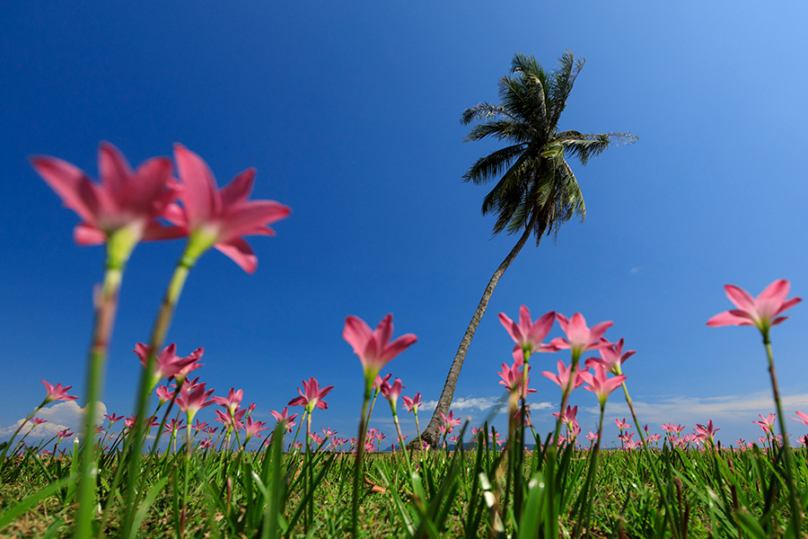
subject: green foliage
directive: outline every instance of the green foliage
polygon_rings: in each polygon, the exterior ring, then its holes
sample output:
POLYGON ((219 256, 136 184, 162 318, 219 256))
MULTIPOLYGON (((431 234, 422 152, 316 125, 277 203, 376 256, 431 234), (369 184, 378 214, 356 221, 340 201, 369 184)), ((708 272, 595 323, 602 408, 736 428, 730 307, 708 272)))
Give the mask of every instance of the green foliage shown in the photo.
POLYGON ((586 215, 584 200, 576 178, 565 158, 574 157, 583 165, 604 151, 611 143, 633 143, 638 137, 625 133, 585 134, 573 130, 558 131, 558 123, 576 79, 584 64, 583 60, 575 61, 571 52, 567 51, 561 56, 557 69, 548 74, 533 56, 517 54, 513 58, 510 73, 499 80, 500 104, 481 103, 464 111, 461 116, 461 124, 468 125, 475 122, 465 140, 474 141, 490 137, 509 142, 508 146, 478 159, 464 175, 463 179, 478 185, 499 177, 498 182, 483 200, 482 214, 494 213, 497 217, 493 230, 495 234, 505 231, 512 233, 531 227, 538 243, 544 233, 557 235, 560 226, 576 215, 583 221, 586 215))

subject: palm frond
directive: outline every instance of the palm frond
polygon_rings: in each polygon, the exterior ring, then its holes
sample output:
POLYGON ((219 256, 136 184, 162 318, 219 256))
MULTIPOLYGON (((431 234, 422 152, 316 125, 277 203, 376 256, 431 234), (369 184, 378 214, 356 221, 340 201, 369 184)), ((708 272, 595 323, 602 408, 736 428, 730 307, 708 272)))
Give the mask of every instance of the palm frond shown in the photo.
POLYGON ((517 123, 509 120, 495 120, 478 124, 472 127, 464 141, 473 141, 480 140, 487 137, 495 137, 499 140, 506 139, 515 143, 521 143, 529 141, 535 137, 534 130, 529 124, 522 122, 517 123))
POLYGON ((549 93, 552 104, 552 110, 550 116, 550 124, 554 130, 557 125, 561 114, 566 106, 566 102, 578 75, 583 67, 585 60, 581 59, 576 62, 574 60, 573 54, 568 50, 560 57, 558 69, 551 74, 549 85, 549 93))
POLYGON ((494 118, 504 117, 514 121, 521 121, 514 117, 501 105, 493 105, 486 102, 482 102, 471 108, 465 109, 461 116, 461 124, 466 125, 474 121, 487 121, 494 118))
POLYGON ((513 160, 523 153, 526 145, 518 144, 503 148, 477 160, 467 172, 463 176, 463 182, 472 181, 476 186, 485 183, 494 177, 502 174, 506 169, 510 167, 513 160))

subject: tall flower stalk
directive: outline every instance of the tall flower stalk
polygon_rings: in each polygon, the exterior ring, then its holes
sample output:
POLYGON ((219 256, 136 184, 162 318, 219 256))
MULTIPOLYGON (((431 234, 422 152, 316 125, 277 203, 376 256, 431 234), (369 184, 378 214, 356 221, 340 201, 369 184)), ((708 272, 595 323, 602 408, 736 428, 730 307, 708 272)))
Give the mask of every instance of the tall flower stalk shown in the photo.
POLYGON ((771 326, 780 324, 788 318, 780 314, 802 301, 799 297, 786 299, 790 290, 790 281, 780 278, 769 285, 755 298, 739 287, 732 285, 724 286, 726 295, 737 308, 714 315, 706 324, 711 327, 734 326, 755 326, 761 335, 766 354, 776 412, 783 441, 784 465, 789 497, 794 533, 801 534, 802 506, 794 475, 794 464, 785 422, 770 337, 771 326))

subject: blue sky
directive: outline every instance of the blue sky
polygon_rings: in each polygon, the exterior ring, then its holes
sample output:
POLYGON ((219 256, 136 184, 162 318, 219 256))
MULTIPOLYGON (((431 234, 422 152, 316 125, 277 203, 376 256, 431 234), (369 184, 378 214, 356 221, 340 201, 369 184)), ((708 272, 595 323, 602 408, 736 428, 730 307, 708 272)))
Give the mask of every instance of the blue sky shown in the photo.
MULTIPOLYGON (((481 420, 500 391, 496 374, 512 345, 495 315, 502 310, 514 318, 523 303, 537 316, 549 310, 616 322, 606 335, 637 351, 624 368, 640 415, 657 431, 664 420, 693 426, 713 418, 724 441, 758 436, 757 414, 773 411, 763 349, 756 332, 747 328, 709 329, 704 321, 730 306, 721 286, 732 282, 756 294, 777 277, 791 279, 793 294, 806 295, 808 254, 800 247, 808 224, 801 134, 808 120, 805 28, 808 7, 794 1, 765 9, 753 2, 652 4, 640 2, 541 5, 537 2, 300 2, 154 2, 8 3, 0 9, 0 195, 5 204, 0 216, 0 304, 5 314, 1 332, 0 431, 28 413, 44 394, 39 378, 71 385, 83 395, 93 285, 102 277, 103 249, 75 246, 70 238, 77 219, 34 172, 26 159, 35 154, 57 155, 95 176, 98 141, 112 141, 135 165, 154 155, 168 155, 178 141, 207 159, 221 186, 246 167, 258 168, 254 199, 274 199, 292 207, 292 216, 276 225, 277 237, 249 239, 259 258, 258 272, 249 276, 217 251, 204 256, 189 278, 168 339, 186 354, 200 345, 206 349, 201 377, 220 392, 242 387, 260 419, 285 406, 304 377, 335 387, 314 423, 352 436, 361 403, 361 365, 341 336, 345 315, 357 315, 372 325, 392 311, 397 334, 414 332, 420 340, 385 369, 404 380, 406 396, 420 390, 426 400, 437 399, 455 352, 488 279, 517 238, 490 234, 494 218, 479 215, 486 188, 462 183, 461 177, 475 159, 500 147, 496 140, 464 144, 460 113, 480 101, 497 101, 497 84, 516 52, 532 54, 549 70, 566 48, 586 59, 560 126, 585 132, 631 131, 640 142, 610 149, 585 167, 571 161, 586 198, 588 221, 566 223, 555 244, 547 237, 538 249, 528 244, 500 282, 466 359, 457 391, 459 414, 481 420)), ((103 400, 109 412, 130 413, 139 368, 131 348, 145 339, 182 242, 139 245, 125 274, 103 400)), ((808 409, 808 392, 803 383, 805 306, 800 304, 773 334, 776 361, 788 412, 808 409)), ((558 406, 560 394, 552 383, 535 375, 536 402, 558 406)), ((572 400, 583 408, 596 407, 594 396, 581 390, 572 400)), ((386 410, 375 414, 389 436, 394 432, 386 410)), ((533 371, 552 370, 557 357, 545 356, 533 371)), ((549 409, 535 418, 541 432, 550 428, 549 409)), ((607 420, 627 415, 616 397, 607 420)), ((595 428, 595 415, 581 413, 583 430, 595 428)), ((795 436, 806 431, 792 421, 795 436)))

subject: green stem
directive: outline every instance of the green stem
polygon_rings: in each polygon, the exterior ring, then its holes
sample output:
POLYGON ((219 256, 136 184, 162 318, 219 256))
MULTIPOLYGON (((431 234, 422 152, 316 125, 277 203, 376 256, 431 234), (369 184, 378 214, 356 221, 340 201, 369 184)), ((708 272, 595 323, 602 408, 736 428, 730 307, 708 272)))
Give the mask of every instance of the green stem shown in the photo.
POLYGON ((351 535, 353 539, 357 539, 359 535, 358 530, 359 489, 366 430, 366 416, 371 394, 373 378, 366 378, 361 415, 360 416, 359 435, 356 452, 353 486, 351 530, 352 529, 351 535))
POLYGON ((773 357, 773 353, 770 340, 768 335, 768 331, 763 333, 763 340, 766 350, 770 376, 772 385, 773 394, 776 406, 777 416, 783 440, 783 446, 781 450, 785 453, 783 459, 789 492, 789 498, 794 527, 794 536, 801 537, 801 531, 802 509, 793 472, 793 457, 786 428, 785 418, 783 413, 779 389, 773 357))
POLYGON ((146 409, 151 390, 153 376, 157 355, 164 343, 173 317, 174 312, 189 273, 197 258, 188 255, 189 241, 182 256, 177 264, 170 280, 153 326, 149 342, 150 351, 146 367, 141 373, 139 390, 137 396, 135 419, 131 432, 133 436, 129 458, 129 474, 130 480, 127 484, 126 495, 126 511, 123 522, 123 536, 130 536, 136 504, 135 493, 137 481, 133 479, 140 476, 139 470, 146 409))
POLYGON ((95 513, 96 469, 96 460, 94 439, 95 433, 95 419, 97 403, 101 396, 107 354, 118 304, 118 298, 123 272, 123 263, 117 263, 108 257, 102 288, 96 300, 94 327, 89 353, 87 380, 83 452, 81 456, 80 477, 78 492, 79 505, 73 537, 80 539, 90 539, 92 532, 92 521, 95 513))

